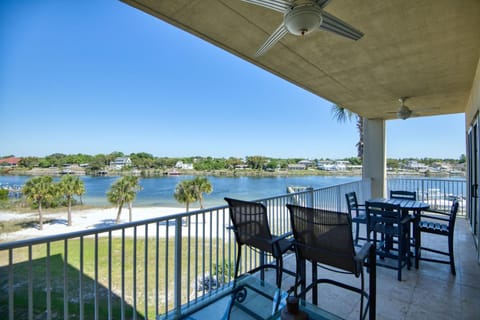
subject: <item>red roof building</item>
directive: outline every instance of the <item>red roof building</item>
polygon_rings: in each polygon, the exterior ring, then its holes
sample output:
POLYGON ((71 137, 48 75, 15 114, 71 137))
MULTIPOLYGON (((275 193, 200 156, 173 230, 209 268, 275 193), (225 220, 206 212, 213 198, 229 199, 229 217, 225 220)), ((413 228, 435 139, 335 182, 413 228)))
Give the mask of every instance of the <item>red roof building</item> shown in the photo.
POLYGON ((21 158, 13 157, 10 157, 6 158, 0 159, 0 165, 4 165, 17 166, 18 164, 21 160, 21 158))

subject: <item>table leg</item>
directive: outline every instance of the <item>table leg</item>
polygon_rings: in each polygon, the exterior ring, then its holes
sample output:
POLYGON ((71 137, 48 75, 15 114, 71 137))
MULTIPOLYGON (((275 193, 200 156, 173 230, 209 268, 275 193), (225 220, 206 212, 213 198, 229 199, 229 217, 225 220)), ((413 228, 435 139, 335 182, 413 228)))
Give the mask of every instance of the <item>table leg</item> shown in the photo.
POLYGON ((317 277, 318 279, 317 272, 317 265, 316 263, 312 263, 312 280, 311 280, 313 284, 312 293, 312 303, 315 305, 319 304, 318 303, 318 292, 317 277))
POLYGON ((414 243, 415 247, 415 268, 418 269, 419 267, 420 252, 420 248, 421 236, 419 227, 420 217, 421 211, 416 211, 414 212, 413 223, 414 243))

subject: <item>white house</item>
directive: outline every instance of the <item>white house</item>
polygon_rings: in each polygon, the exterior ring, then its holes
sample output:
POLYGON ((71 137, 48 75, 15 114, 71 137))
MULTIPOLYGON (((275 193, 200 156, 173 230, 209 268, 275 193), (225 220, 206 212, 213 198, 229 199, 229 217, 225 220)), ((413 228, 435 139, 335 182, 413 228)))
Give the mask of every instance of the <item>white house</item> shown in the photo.
POLYGON ((115 160, 110 163, 110 166, 111 168, 119 170, 125 167, 133 165, 132 164, 132 162, 130 158, 128 157, 117 157, 115 160))
POLYGON ((177 161, 176 166, 175 164, 175 168, 189 170, 193 170, 194 168, 192 163, 184 163, 181 161, 177 161))
POLYGON ((345 161, 339 160, 334 162, 332 161, 318 161, 317 165, 318 169, 328 171, 342 171, 346 170, 348 162, 349 161, 345 161))
POLYGON ((302 165, 306 165, 304 166, 307 167, 307 168, 312 166, 316 163, 314 161, 308 160, 302 160, 298 162, 298 164, 302 165))

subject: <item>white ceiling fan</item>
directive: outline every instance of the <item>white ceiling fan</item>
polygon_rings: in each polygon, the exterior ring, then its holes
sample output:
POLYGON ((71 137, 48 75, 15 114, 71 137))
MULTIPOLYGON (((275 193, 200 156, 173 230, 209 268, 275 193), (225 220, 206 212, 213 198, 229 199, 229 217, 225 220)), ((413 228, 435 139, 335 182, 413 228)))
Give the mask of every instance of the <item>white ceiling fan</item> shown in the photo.
POLYGON ((416 117, 426 115, 426 113, 430 110, 435 110, 439 108, 437 107, 430 107, 424 108, 426 107, 419 108, 418 105, 416 109, 415 106, 413 111, 409 106, 405 105, 405 104, 407 100, 408 99, 412 97, 402 97, 398 99, 400 103, 400 107, 397 112, 389 112, 392 113, 396 113, 397 117, 397 118, 405 120, 411 117, 416 117))
POLYGON ((288 33, 299 36, 305 35, 319 29, 332 32, 350 39, 357 40, 363 36, 363 33, 336 17, 322 10, 332 0, 240 0, 242 1, 261 6, 280 12, 284 14, 283 21, 280 25, 257 51, 255 56, 261 56, 274 45, 283 37, 288 33))
POLYGON ((405 101, 409 98, 405 97, 398 98, 401 104, 401 105, 398 111, 397 112, 397 117, 400 119, 406 120, 407 119, 412 115, 412 110, 408 107, 405 105, 405 101))

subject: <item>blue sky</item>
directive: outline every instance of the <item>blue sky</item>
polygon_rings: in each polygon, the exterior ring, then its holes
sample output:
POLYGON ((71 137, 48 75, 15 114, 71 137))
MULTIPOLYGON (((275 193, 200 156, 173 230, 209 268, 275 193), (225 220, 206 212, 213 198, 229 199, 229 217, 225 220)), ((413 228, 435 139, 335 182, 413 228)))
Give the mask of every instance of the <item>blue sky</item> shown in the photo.
MULTIPOLYGON (((157 156, 178 157, 199 155, 218 157, 262 155, 270 157, 339 158, 355 156, 358 137, 354 122, 341 124, 332 119, 331 103, 297 87, 201 40, 121 2, 113 0, 64 1, 60 0, 3 0, 0 4, 0 155, 43 156, 58 152, 68 154, 80 153, 93 154, 121 151, 127 154, 134 152, 147 152, 157 156)), ((464 115, 456 115, 387 121, 387 157, 392 158, 416 157, 457 158, 465 152, 464 115)))

